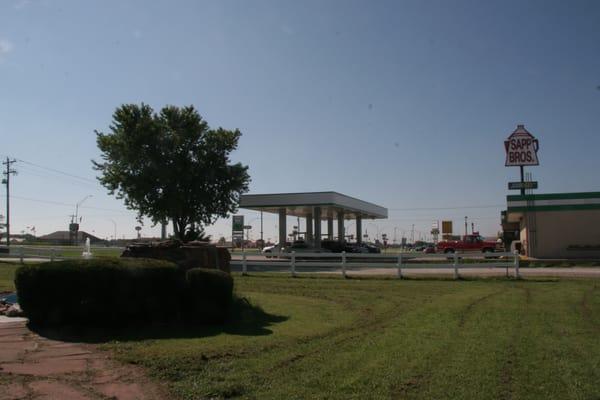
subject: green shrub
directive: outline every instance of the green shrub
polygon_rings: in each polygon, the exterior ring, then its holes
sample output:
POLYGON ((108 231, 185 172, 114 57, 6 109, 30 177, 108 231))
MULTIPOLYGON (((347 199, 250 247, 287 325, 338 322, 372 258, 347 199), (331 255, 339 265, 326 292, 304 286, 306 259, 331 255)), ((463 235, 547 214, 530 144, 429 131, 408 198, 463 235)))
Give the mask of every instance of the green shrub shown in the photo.
POLYGON ((16 271, 15 282, 21 307, 32 323, 39 325, 81 325, 116 326, 141 322, 148 323, 168 321, 179 317, 181 295, 185 286, 183 275, 174 264, 165 261, 146 259, 93 259, 89 260, 70 260, 23 266, 16 271))
POLYGON ((233 278, 228 274, 219 270, 196 268, 186 271, 186 308, 187 316, 191 321, 198 322, 224 322, 229 315, 230 310, 233 298, 233 278))

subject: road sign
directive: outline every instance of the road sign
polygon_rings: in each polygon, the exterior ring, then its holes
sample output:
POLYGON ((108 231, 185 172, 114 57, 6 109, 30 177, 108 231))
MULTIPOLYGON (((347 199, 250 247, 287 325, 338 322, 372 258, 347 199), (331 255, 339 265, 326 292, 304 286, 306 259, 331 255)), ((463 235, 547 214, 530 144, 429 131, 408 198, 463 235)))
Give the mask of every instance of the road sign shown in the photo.
POLYGON ((536 181, 526 181, 524 182, 509 182, 508 185, 508 189, 511 190, 533 189, 538 189, 538 182, 536 181))
POLYGON ((245 225, 242 227, 247 230, 252 229, 252 226, 250 225, 245 225))
POLYGON ((518 125, 516 130, 510 135, 504 143, 506 152, 506 157, 505 166, 536 166, 540 164, 537 156, 537 152, 539 148, 539 142, 535 137, 524 128, 524 125, 518 125))
POLYGON ((234 233, 239 232, 243 232, 244 228, 244 216, 242 215, 236 215, 232 217, 232 230, 234 233))

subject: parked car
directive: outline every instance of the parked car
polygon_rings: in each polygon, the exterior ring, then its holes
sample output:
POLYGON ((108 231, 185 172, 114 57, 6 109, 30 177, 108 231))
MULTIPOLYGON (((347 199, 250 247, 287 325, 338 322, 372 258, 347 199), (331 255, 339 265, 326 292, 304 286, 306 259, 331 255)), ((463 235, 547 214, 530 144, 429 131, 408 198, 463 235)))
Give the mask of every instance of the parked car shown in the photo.
POLYGON ((381 252, 380 248, 371 244, 363 243, 351 243, 347 242, 341 243, 337 241, 329 240, 323 240, 321 243, 321 247, 330 251, 334 253, 340 253, 344 251, 347 253, 379 253, 381 252))
POLYGON ((282 249, 281 257, 289 258, 293 251, 297 257, 302 257, 302 254, 311 253, 331 253, 331 250, 324 248, 316 248, 309 244, 303 241, 296 241, 290 245, 282 249))
POLYGON ((431 254, 436 253, 436 250, 434 246, 428 246, 424 248, 423 252, 427 254, 431 254))
POLYGON ((302 240, 293 242, 290 246, 286 246, 281 252, 290 253, 293 251, 297 253, 312 253, 331 252, 330 250, 322 247, 320 248, 316 248, 302 240))
POLYGON ((366 249, 368 253, 373 253, 377 254, 381 253, 381 248, 372 244, 366 243, 362 243, 362 246, 366 249))
MULTIPOLYGON (((267 258, 271 258, 273 256, 272 253, 278 253, 280 249, 279 248, 279 243, 275 243, 277 244, 266 246, 261 250, 261 254, 265 255, 267 258)), ((291 244, 290 242, 286 242, 285 246, 290 246, 291 244)))

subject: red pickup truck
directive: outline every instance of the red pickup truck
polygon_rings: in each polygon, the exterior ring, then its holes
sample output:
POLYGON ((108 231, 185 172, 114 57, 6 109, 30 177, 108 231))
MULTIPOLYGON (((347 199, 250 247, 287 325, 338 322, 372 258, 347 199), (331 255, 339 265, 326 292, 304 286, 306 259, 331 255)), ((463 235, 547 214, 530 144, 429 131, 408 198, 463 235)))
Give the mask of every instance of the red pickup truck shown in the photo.
POLYGON ((462 240, 448 241, 442 241, 437 243, 437 252, 448 253, 474 251, 479 251, 484 253, 489 252, 494 252, 498 250, 498 246, 497 242, 484 240, 478 233, 474 233, 474 234, 463 236, 462 240))

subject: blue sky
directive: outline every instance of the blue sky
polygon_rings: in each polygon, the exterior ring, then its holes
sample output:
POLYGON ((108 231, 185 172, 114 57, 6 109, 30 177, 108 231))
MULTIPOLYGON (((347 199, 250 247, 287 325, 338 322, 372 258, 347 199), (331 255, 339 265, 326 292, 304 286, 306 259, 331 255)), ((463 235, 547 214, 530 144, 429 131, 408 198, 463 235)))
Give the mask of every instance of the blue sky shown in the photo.
MULTIPOLYGON (((503 141, 521 122, 540 140, 540 167, 529 168, 543 192, 600 191, 600 157, 600 3, 596 1, 206 1, 0 1, 0 156, 9 156, 85 178, 79 180, 19 161, 12 187, 12 224, 14 233, 35 225, 39 234, 64 229, 77 201, 90 194, 94 195, 81 206, 82 228, 108 238, 117 224, 118 237, 134 235, 135 217, 95 182, 90 160, 99 157, 93 130, 107 131, 114 108, 123 103, 146 102, 153 106, 194 104, 212 127, 238 128, 244 133, 234 158, 250 166, 252 193, 333 190, 389 207, 390 219, 365 227, 392 235, 393 230, 427 232, 435 220, 452 218, 459 227, 467 214, 482 232, 493 236, 499 229, 499 213, 505 201, 507 181, 518 179, 518 168, 505 168, 503 141)), ((224 220, 207 229, 212 235, 229 234, 230 223, 224 220)), ((274 237, 275 217, 265 217, 265 237, 274 237)), ((143 234, 158 234, 158 229, 145 224, 143 234)), ((249 220, 257 213, 247 212, 249 220)))

